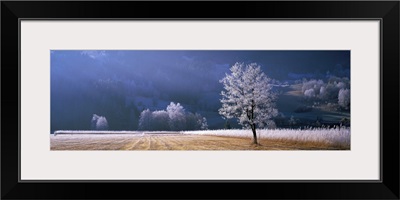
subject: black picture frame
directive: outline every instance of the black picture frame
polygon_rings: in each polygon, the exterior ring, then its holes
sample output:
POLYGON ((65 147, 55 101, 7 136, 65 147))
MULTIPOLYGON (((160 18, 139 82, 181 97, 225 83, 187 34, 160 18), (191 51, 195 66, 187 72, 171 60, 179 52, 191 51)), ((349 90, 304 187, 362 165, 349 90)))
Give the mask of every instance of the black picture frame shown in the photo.
POLYGON ((1 1, 1 64, 2 80, 1 163, 1 199, 150 199, 202 199, 206 198, 231 199, 390 199, 399 199, 399 13, 400 3, 396 1, 292 1, 256 1, 252 2, 228 1, 213 2, 209 1, 197 2, 176 1, 172 2, 162 1, 158 2, 120 1, 113 2, 103 1, 64 1, 60 2, 44 1, 1 1), (358 19, 381 19, 381 122, 381 181, 245 181, 147 181, 131 182, 127 181, 117 182, 76 181, 44 182, 19 182, 19 142, 18 133, 21 129, 20 125, 21 99, 20 86, 19 61, 19 27, 20 19, 179 19, 205 20, 222 19, 333 19, 339 20, 358 19), (155 7, 163 9, 155 11, 155 7), (155 191, 149 193, 148 189, 155 191))

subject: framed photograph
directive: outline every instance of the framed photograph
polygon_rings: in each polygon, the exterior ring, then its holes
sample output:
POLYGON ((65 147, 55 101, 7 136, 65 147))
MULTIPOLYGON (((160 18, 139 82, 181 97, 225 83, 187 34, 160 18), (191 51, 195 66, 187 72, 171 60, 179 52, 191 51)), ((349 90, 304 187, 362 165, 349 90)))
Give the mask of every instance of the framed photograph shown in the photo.
POLYGON ((133 1, 111 2, 100 1, 84 2, 22 2, 2 1, 1 6, 2 14, 2 43, 3 101, 3 115, 1 139, 1 199, 26 199, 139 198, 148 199, 161 198, 328 199, 399 199, 399 1, 333 2, 329 1, 295 2, 258 1, 254 2, 139 2, 133 1), (153 190, 166 189, 172 193, 147 193, 149 186, 153 190), (7 74, 18 74, 18 84, 10 85, 17 79, 7 74), (154 6, 165 9, 156 12, 154 6), (182 8, 177 12, 171 12, 174 8, 182 8))

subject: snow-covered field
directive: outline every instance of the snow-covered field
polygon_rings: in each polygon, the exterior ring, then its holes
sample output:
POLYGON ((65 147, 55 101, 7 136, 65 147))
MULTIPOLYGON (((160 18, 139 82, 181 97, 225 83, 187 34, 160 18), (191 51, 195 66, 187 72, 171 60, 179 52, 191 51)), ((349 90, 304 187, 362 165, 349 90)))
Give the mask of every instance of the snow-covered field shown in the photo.
MULTIPOLYGON (((329 144, 333 145, 346 146, 350 146, 350 128, 342 128, 334 128, 330 129, 316 128, 303 130, 291 129, 279 129, 271 130, 261 129, 257 130, 257 134, 258 138, 265 139, 289 140, 293 141, 308 142, 320 142, 329 144)), ((251 130, 239 129, 234 130, 214 130, 192 131, 183 131, 184 134, 204 135, 215 136, 240 137, 251 138, 253 137, 251 130)))

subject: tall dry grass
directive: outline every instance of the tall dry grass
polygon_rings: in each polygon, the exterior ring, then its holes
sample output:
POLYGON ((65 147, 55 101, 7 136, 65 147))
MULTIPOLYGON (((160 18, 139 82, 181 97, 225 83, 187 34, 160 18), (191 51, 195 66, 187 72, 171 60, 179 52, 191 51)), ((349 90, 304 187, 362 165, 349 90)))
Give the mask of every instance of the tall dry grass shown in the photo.
MULTIPOLYGON (((276 130, 261 129, 257 130, 257 137, 260 139, 267 139, 279 141, 290 141, 291 143, 296 142, 304 144, 308 143, 311 144, 318 144, 316 143, 325 144, 331 146, 345 148, 350 148, 351 138, 350 132, 350 128, 342 127, 338 127, 329 129, 325 128, 311 128, 302 130, 298 129, 274 129, 276 130)), ((251 130, 243 129, 235 129, 233 130, 215 130, 193 131, 184 131, 183 134, 207 135, 214 136, 236 137, 247 138, 252 138, 253 134, 251 130)))

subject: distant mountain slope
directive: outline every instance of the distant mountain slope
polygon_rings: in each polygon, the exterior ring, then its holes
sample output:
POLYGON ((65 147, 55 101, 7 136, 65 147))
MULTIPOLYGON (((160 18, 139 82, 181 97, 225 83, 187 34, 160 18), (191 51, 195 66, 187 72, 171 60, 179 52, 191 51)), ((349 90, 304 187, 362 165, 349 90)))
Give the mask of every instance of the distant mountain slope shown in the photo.
POLYGON ((329 111, 326 107, 329 102, 325 103, 319 104, 309 100, 305 99, 302 93, 301 88, 301 84, 296 85, 292 85, 289 87, 281 88, 280 91, 281 94, 278 97, 276 104, 279 112, 283 113, 286 118, 290 118, 292 116, 298 120, 307 121, 317 121, 317 119, 325 123, 338 123, 343 117, 350 118, 350 112, 329 111))

